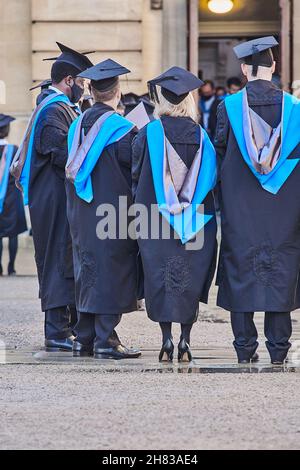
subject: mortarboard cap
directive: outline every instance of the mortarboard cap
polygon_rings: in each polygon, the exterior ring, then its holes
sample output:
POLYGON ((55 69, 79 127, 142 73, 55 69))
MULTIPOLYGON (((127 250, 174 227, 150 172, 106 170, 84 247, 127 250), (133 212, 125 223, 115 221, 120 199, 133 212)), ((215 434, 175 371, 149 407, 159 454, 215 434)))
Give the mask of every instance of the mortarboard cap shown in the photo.
POLYGON ((123 95, 122 96, 122 102, 124 105, 126 109, 126 114, 132 110, 139 104, 140 100, 138 95, 132 92, 130 92, 123 95))
POLYGON ((56 42, 62 53, 58 57, 46 58, 42 60, 47 61, 54 61, 59 62, 70 65, 74 67, 80 71, 80 72, 92 66, 92 62, 85 56, 95 52, 95 51, 81 53, 70 48, 58 42, 56 42))
POLYGON ((11 123, 9 122, 15 121, 15 118, 11 116, 3 114, 0 114, 0 127, 4 127, 8 125, 9 124, 11 123))
POLYGON ((156 87, 156 85, 160 86, 162 94, 167 100, 173 104, 178 104, 185 99, 188 94, 192 91, 202 86, 204 82, 198 78, 190 72, 180 67, 175 66, 169 69, 165 72, 159 76, 149 81, 148 82, 149 90, 151 99, 158 101, 158 97, 156 87))
POLYGON ((51 79, 47 79, 30 88, 30 91, 32 91, 38 88, 41 88, 42 90, 47 88, 52 85, 52 81, 51 79))
POLYGON ((137 105, 139 102, 139 96, 136 94, 132 92, 130 92, 123 95, 122 96, 122 100, 125 105, 137 105))
POLYGON ((126 74, 131 71, 111 59, 107 59, 89 68, 78 75, 79 77, 86 78, 91 80, 91 85, 99 91, 105 92, 110 90, 114 87, 117 82, 120 75, 126 74))
POLYGON ((257 72, 259 66, 270 67, 272 66, 274 59, 273 54, 271 49, 279 44, 273 36, 267 36, 269 37, 264 37, 245 42, 238 45, 233 48, 237 58, 242 60, 248 65, 253 65, 253 75, 256 76, 257 72))

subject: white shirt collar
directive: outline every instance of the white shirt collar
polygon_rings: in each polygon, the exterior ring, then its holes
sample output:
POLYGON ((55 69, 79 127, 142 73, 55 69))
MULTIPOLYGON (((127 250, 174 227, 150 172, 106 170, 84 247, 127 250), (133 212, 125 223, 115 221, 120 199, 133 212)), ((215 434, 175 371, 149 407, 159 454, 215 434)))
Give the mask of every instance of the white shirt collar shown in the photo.
POLYGON ((3 146, 8 145, 8 141, 5 139, 0 139, 0 146, 3 146))
MULTIPOLYGON (((62 91, 55 87, 51 85, 50 87, 49 85, 49 89, 50 89, 56 92, 57 93, 65 95, 63 96, 68 96, 66 95, 62 92, 62 91)), ((71 103, 71 100, 70 103, 71 106, 76 108, 77 106, 77 104, 75 104, 71 103)))
POLYGON ((50 84, 49 89, 50 89, 56 92, 56 93, 63 94, 64 94, 62 91, 55 87, 51 85, 50 84))

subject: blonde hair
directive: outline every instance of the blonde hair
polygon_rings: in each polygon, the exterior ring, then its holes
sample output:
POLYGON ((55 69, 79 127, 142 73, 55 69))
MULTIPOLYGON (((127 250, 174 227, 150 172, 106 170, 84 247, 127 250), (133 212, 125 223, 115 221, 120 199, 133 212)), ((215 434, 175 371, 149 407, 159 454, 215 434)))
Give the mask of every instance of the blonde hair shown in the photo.
POLYGON ((185 99, 176 105, 171 103, 162 95, 160 87, 157 87, 157 91, 159 102, 155 102, 155 106, 154 115, 155 118, 159 118, 160 116, 165 115, 176 117, 188 117, 192 118, 195 122, 199 122, 199 114, 197 106, 193 95, 190 92, 185 99))

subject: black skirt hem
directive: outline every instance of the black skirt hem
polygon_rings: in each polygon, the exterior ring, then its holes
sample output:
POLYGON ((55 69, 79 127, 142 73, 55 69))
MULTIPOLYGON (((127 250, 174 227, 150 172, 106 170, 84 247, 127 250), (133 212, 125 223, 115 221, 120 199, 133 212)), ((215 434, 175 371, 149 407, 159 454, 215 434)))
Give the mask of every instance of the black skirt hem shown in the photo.
POLYGON ((0 238, 15 238, 15 237, 20 235, 26 232, 28 229, 26 228, 25 230, 21 231, 12 232, 8 233, 0 233, 0 238))
POLYGON ((188 325, 192 325, 197 322, 197 319, 192 321, 193 322, 185 322, 187 321, 181 322, 177 320, 168 319, 164 319, 166 318, 160 320, 152 318, 148 315, 148 318, 152 321, 156 323, 176 323, 180 325, 181 324, 188 325))

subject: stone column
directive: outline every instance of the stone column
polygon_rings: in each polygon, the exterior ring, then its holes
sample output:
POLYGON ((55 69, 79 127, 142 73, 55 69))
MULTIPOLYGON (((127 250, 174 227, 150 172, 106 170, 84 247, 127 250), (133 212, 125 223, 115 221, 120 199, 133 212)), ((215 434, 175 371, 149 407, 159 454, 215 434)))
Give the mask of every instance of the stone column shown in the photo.
POLYGON ((187 19, 187 0, 164 0, 163 21, 163 70, 175 65, 187 68, 187 34, 188 30, 187 19))
POLYGON ((189 70, 196 75, 198 74, 199 60, 199 33, 198 26, 199 18, 198 20, 199 5, 198 0, 189 0, 189 70))
POLYGON ((298 88, 298 92, 297 94, 299 97, 300 83, 300 60, 299 56, 300 46, 300 1, 294 1, 293 4, 293 75, 292 79, 295 83, 295 88, 298 88))
POLYGON ((162 55, 163 43, 163 10, 152 10, 150 0, 143 0, 142 30, 142 57, 143 71, 142 75, 143 79, 144 92, 147 91, 146 81, 162 73, 162 61, 163 53, 162 55))
POLYGON ((282 85, 284 90, 290 91, 291 73, 291 12, 291 7, 290 0, 280 0, 281 16, 281 72, 281 79, 282 85))
POLYGON ((29 90, 32 82, 31 78, 32 74, 31 57, 31 0, 0 0, 0 62, 1 66, 0 71, 0 79, 2 83, 2 90, 5 86, 5 100, 0 102, 0 113, 6 113, 11 114, 18 119, 11 127, 10 141, 15 144, 19 143, 30 113, 32 104, 31 97, 29 90))

